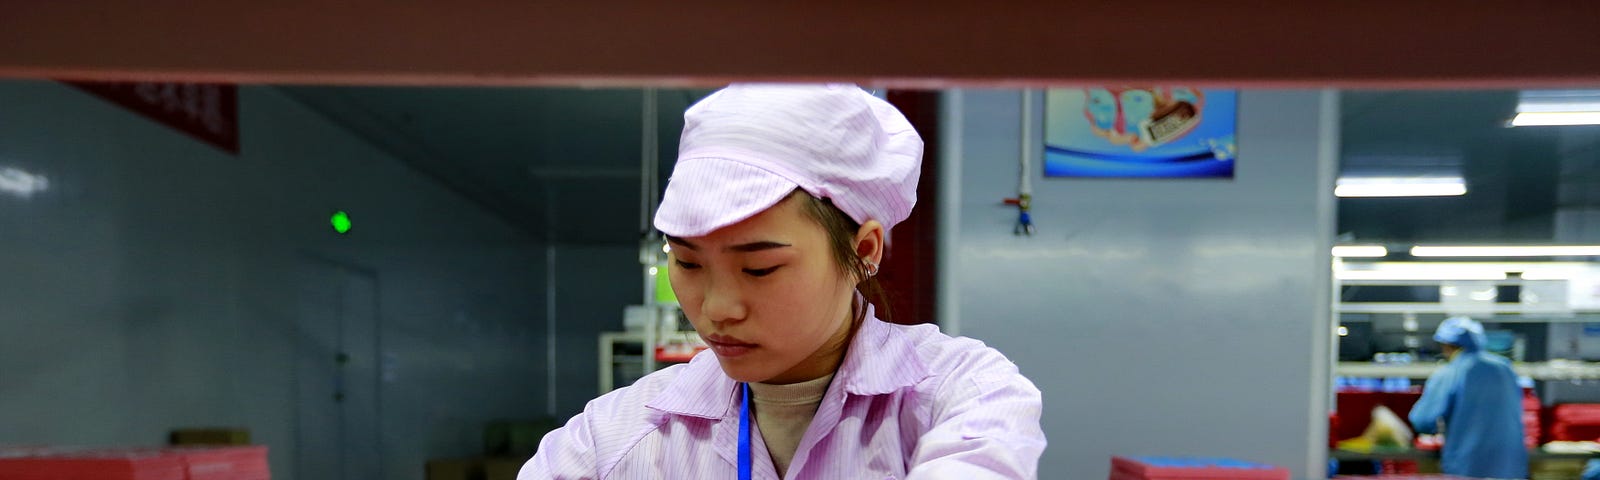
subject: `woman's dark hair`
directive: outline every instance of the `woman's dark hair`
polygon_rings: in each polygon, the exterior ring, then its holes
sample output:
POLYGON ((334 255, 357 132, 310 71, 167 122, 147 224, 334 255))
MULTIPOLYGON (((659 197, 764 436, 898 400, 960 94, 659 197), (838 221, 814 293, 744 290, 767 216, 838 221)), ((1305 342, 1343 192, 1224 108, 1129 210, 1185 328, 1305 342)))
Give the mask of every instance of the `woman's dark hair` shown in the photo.
MULTIPOLYGON (((874 302, 883 308, 876 311, 876 317, 886 321, 890 318, 890 314, 887 293, 876 278, 867 274, 866 262, 858 256, 855 250, 854 239, 861 226, 827 199, 820 199, 798 189, 793 193, 804 197, 803 208, 807 215, 819 224, 825 231, 830 243, 834 262, 841 270, 856 280, 856 290, 862 293, 867 302, 874 302)), ((866 315, 866 305, 853 303, 853 320, 851 335, 859 328, 866 315)))

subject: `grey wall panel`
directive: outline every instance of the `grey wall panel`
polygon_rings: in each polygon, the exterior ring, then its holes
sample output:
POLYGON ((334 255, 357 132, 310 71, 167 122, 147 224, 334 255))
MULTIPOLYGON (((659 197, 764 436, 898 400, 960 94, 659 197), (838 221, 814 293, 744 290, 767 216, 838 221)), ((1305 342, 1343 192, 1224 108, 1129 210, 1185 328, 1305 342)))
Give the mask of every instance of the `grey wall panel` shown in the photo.
POLYGON ((1240 97, 1238 172, 1233 180, 1043 179, 1037 160, 1032 167, 1036 237, 1024 238, 1011 234, 1017 212, 1000 201, 1016 194, 1021 94, 1016 91, 966 90, 946 98, 958 103, 959 157, 959 197, 942 199, 960 221, 956 244, 946 246, 953 269, 948 292, 957 296, 959 333, 982 340, 1009 356, 1044 391, 1044 425, 1050 444, 1040 468, 1042 478, 1104 478, 1113 454, 1221 455, 1293 467, 1296 479, 1321 474, 1318 437, 1325 439, 1329 325, 1329 283, 1333 217, 1331 188, 1337 138, 1334 94, 1312 91, 1246 91, 1240 97))
POLYGON ((229 155, 62 84, 12 81, 0 85, 0 165, 48 177, 49 189, 28 197, 0 196, 0 347, 0 443, 98 445, 160 444, 173 427, 218 425, 250 427, 256 441, 271 446, 275 478, 294 479, 297 347, 305 339, 293 320, 300 313, 297 269, 312 257, 370 270, 377 277, 384 478, 420 479, 425 458, 477 453, 484 420, 535 415, 543 412, 543 248, 521 232, 269 88, 241 88, 242 155, 229 155), (356 230, 341 239, 327 228, 327 216, 335 207, 351 211, 356 230))

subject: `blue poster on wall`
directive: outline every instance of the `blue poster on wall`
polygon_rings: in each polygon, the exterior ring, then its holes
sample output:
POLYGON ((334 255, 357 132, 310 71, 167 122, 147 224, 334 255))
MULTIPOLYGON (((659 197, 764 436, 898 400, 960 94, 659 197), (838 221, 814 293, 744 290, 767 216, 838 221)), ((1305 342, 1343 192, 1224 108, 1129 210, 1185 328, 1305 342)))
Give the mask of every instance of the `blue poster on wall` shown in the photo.
POLYGON ((1045 177, 1232 178, 1236 151, 1237 91, 1173 87, 1096 87, 1083 89, 1053 89, 1046 92, 1044 165, 1045 177))

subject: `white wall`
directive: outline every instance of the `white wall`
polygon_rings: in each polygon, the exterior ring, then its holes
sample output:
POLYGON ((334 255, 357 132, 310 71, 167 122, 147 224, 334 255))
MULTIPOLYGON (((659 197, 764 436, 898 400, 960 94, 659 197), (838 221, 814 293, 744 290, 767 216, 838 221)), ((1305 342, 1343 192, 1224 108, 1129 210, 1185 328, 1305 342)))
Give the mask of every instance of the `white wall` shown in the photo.
POLYGON ((544 249, 525 235, 438 186, 268 87, 240 89, 241 155, 232 156, 65 85, 47 82, 0 81, 0 164, 48 177, 50 189, 32 197, 0 196, 0 443, 98 445, 160 444, 173 426, 247 426, 257 442, 270 445, 274 478, 293 479, 296 370, 297 271, 311 254, 374 271, 379 279, 379 338, 394 377, 381 385, 384 479, 420 479, 426 458, 479 453, 483 421, 544 413, 544 249), (336 208, 352 212, 356 230, 344 239, 330 233, 326 216, 336 208))
POLYGON ((1233 457, 1291 467, 1295 478, 1318 478, 1325 472, 1326 410, 1330 332, 1330 253, 1334 223, 1332 187, 1338 138, 1335 96, 1317 91, 1249 91, 1241 93, 1238 168, 1234 180, 1141 180, 1043 179, 1037 160, 1032 167, 1036 237, 1022 239, 1011 234, 1017 211, 1000 203, 1016 194, 1021 94, 1015 91, 969 90, 946 94, 947 178, 946 219, 954 222, 944 237, 947 301, 959 306, 943 323, 1002 351, 1044 392, 1044 428, 1050 444, 1040 465, 1041 479, 1105 479, 1111 455, 1192 455, 1233 457))

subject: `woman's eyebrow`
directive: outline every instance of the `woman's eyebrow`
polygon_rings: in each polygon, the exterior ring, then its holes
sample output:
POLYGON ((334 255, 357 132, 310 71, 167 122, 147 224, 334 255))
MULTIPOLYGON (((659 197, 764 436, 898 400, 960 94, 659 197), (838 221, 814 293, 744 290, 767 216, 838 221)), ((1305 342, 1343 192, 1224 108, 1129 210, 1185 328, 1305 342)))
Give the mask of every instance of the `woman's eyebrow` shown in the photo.
POLYGON ((698 247, 692 243, 682 239, 673 236, 667 235, 663 235, 669 243, 677 244, 686 248, 690 250, 697 251, 698 247))
MULTIPOLYGON (((747 253, 789 247, 792 245, 771 241, 757 241, 748 243, 735 245, 723 248, 724 251, 728 251, 742 253, 747 253)), ((693 251, 698 251, 700 247, 683 239, 671 236, 663 235, 668 242, 681 246, 693 251)))
POLYGON ((725 248, 728 251, 746 253, 788 247, 792 245, 769 241, 760 241, 736 245, 725 248))

